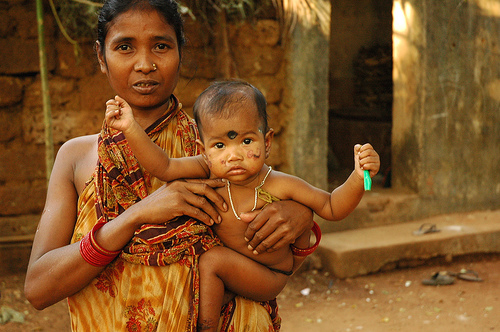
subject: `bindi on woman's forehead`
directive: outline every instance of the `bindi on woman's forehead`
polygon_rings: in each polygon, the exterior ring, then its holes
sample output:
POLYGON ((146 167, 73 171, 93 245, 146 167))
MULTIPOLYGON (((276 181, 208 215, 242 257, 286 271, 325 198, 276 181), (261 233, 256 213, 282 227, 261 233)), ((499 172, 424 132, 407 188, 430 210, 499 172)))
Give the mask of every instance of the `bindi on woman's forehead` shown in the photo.
POLYGON ((231 140, 236 138, 238 134, 238 133, 232 130, 230 131, 229 131, 227 135, 230 140, 231 138, 231 140))

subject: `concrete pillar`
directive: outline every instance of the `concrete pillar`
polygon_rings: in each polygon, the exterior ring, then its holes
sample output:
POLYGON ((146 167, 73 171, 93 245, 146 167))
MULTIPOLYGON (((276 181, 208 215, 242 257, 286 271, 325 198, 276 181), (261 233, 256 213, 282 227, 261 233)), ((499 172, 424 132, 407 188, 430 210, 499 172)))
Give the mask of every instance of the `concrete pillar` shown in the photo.
POLYGON ((302 178, 312 184, 323 189, 328 189, 327 176, 327 162, 328 140, 327 136, 328 124, 328 94, 329 36, 325 35, 317 26, 308 27, 298 24, 295 29, 289 41, 287 80, 288 90, 290 95, 286 96, 285 101, 292 112, 289 122, 286 127, 286 137, 284 141, 286 145, 289 170, 287 171, 302 178))

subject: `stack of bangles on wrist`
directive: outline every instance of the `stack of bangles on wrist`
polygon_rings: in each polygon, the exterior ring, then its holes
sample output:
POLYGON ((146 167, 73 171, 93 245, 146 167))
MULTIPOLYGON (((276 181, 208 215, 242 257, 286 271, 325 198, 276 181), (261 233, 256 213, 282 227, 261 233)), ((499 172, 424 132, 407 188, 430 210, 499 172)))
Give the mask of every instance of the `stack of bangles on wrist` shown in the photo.
POLYGON ((84 260, 88 263, 96 267, 102 267, 107 265, 110 263, 120 254, 121 250, 115 251, 110 251, 103 248, 96 242, 95 237, 95 232, 101 228, 104 224, 106 223, 102 222, 95 225, 89 233, 81 239, 80 244, 80 253, 84 260))
POLYGON ((316 222, 312 221, 314 222, 314 224, 311 230, 312 230, 316 238, 316 241, 314 245, 308 248, 304 249, 295 247, 293 244, 290 245, 292 252, 293 255, 298 256, 307 256, 311 254, 318 248, 321 238, 321 230, 319 226, 316 222))

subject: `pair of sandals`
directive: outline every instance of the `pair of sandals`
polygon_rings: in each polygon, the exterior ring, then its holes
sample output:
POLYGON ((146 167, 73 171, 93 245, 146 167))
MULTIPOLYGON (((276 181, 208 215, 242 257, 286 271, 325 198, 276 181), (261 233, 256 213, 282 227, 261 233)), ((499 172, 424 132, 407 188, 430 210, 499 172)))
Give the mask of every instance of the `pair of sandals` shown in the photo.
POLYGON ((456 273, 454 272, 442 271, 434 273, 429 279, 424 279, 422 282, 423 285, 437 286, 442 285, 450 285, 455 282, 456 278, 468 281, 480 282, 484 280, 478 276, 478 275, 475 271, 462 269, 460 272, 456 273))

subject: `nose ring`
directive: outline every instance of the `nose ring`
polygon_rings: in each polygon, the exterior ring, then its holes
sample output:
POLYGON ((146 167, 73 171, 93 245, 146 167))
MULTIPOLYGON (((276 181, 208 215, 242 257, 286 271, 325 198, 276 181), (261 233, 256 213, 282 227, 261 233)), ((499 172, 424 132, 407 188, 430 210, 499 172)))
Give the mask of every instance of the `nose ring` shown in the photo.
POLYGON ((153 69, 153 71, 156 71, 157 70, 157 66, 154 62, 152 65, 153 69))

